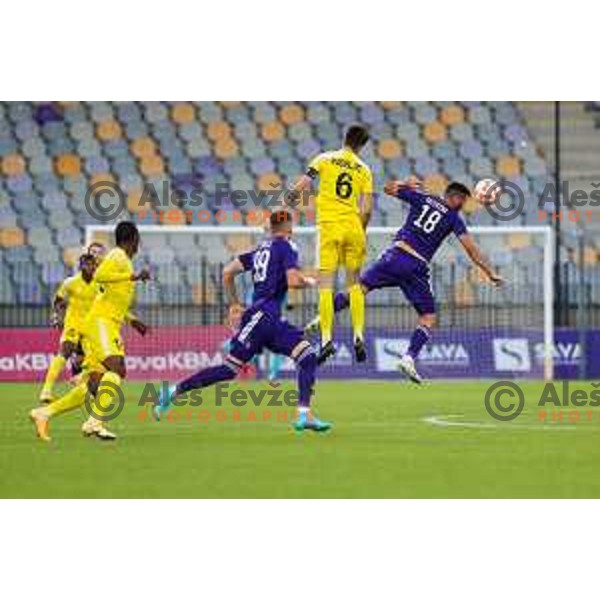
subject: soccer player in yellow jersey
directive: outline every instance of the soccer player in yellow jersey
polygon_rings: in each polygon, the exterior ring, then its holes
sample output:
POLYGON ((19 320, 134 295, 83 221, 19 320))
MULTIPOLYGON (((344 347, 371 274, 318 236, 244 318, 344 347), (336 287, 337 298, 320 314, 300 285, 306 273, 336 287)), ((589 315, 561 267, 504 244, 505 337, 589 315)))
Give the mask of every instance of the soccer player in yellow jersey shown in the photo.
POLYGON ((35 424, 37 434, 43 441, 49 441, 49 419, 63 412, 82 405, 85 401, 88 391, 95 396, 96 414, 105 413, 114 399, 114 389, 119 388, 126 374, 124 350, 121 338, 121 327, 127 320, 143 335, 147 327, 128 313, 134 298, 135 281, 147 281, 150 277, 149 271, 145 268, 135 275, 132 260, 138 250, 140 238, 136 224, 129 222, 122 222, 117 225, 115 233, 116 247, 108 253, 94 274, 94 281, 102 287, 102 291, 94 300, 84 326, 83 348, 85 356, 84 366, 89 377, 60 399, 45 407, 34 409, 31 413, 31 417, 35 424))
POLYGON ((96 258, 86 251, 79 259, 79 271, 74 275, 65 279, 56 292, 54 297, 52 323, 62 329, 59 352, 52 360, 48 369, 40 396, 40 402, 45 405, 53 400, 52 394, 54 385, 61 374, 68 360, 73 359, 80 353, 84 325, 86 317, 98 292, 98 285, 93 279, 97 264, 96 258))
POLYGON ((321 338, 320 364, 336 353, 332 338, 334 318, 333 290, 337 271, 341 267, 345 268, 349 298, 356 360, 361 363, 367 359, 364 338, 365 306, 364 294, 357 278, 366 257, 366 228, 371 217, 373 201, 373 185, 371 169, 358 155, 369 141, 368 131, 362 125, 351 125, 346 132, 343 147, 338 150, 322 153, 312 160, 307 171, 292 188, 288 197, 293 200, 298 198, 299 194, 310 187, 312 180, 319 178, 319 185, 316 206, 320 250, 319 255, 320 280, 319 307, 321 338))

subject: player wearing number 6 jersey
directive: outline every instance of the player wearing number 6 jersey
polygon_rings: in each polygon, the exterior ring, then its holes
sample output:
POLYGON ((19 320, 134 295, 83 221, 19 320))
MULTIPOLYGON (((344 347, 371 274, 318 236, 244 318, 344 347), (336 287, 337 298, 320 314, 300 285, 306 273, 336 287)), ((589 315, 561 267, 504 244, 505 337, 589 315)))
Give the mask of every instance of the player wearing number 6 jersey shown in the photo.
MULTIPOLYGON (((436 311, 430 278, 429 263, 446 238, 451 234, 456 235, 471 259, 487 276, 493 284, 502 284, 502 279, 483 256, 470 234, 460 214, 460 210, 470 195, 469 189, 456 181, 448 185, 444 197, 438 197, 421 190, 416 179, 409 182, 391 181, 385 187, 385 193, 409 203, 409 212, 403 227, 399 229, 391 246, 383 252, 379 258, 361 274, 360 281, 364 293, 388 287, 399 287, 418 313, 418 325, 411 338, 407 354, 401 357, 399 368, 412 380, 420 384, 421 378, 415 368, 414 361, 429 338, 436 323, 436 311)), ((351 301, 347 294, 340 293, 335 295, 334 304, 336 312, 346 309, 351 301)), ((310 330, 316 326, 316 320, 306 327, 310 330)))
POLYGON ((309 188, 313 179, 320 179, 316 205, 320 249, 319 256, 320 281, 319 306, 321 337, 320 363, 335 353, 332 337, 334 317, 333 290, 336 273, 341 266, 345 268, 356 358, 359 363, 366 359, 364 339, 365 304, 364 295, 358 281, 358 274, 364 263, 366 252, 366 237, 365 230, 371 217, 373 184, 371 170, 358 154, 369 141, 369 134, 362 125, 353 125, 346 131, 343 147, 339 150, 322 153, 312 160, 305 175, 293 187, 288 197, 294 199, 300 192, 309 188))

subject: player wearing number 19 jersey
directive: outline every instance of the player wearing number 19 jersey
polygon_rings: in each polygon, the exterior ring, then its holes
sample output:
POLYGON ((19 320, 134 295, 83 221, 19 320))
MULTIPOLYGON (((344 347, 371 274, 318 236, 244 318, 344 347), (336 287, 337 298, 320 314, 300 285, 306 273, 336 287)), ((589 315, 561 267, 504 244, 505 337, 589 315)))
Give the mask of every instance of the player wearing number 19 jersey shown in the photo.
POLYGON ((299 431, 308 430, 322 432, 330 429, 330 424, 319 420, 309 411, 317 365, 317 357, 311 345, 301 330, 287 322, 281 315, 282 305, 289 287, 298 288, 316 285, 315 281, 300 272, 298 253, 290 239, 292 234, 292 215, 285 211, 277 211, 270 216, 271 236, 254 249, 239 256, 226 266, 223 273, 223 283, 230 305, 230 321, 236 321, 236 331, 229 345, 229 351, 222 364, 199 371, 160 395, 160 401, 155 408, 155 415, 158 420, 168 408, 173 398, 190 391, 234 379, 246 363, 266 349, 290 357, 295 361, 298 375, 299 406, 294 428, 299 431), (251 272, 254 290, 251 305, 244 310, 239 302, 235 286, 235 277, 245 271, 251 272))
MULTIPOLYGON (((452 234, 457 236, 471 260, 483 271, 495 285, 503 281, 483 256, 472 238, 460 213, 461 208, 470 195, 469 189, 456 181, 448 185, 444 197, 438 197, 420 190, 416 181, 409 183, 393 181, 384 186, 386 193, 409 204, 409 212, 403 227, 398 230, 392 245, 383 252, 380 257, 361 274, 360 281, 364 293, 388 287, 399 287, 418 313, 418 325, 411 338, 407 354, 402 356, 399 367, 409 378, 418 383, 422 381, 415 368, 414 361, 429 338, 436 321, 436 311, 430 276, 429 263, 448 236, 452 234)), ((335 311, 341 311, 349 306, 348 294, 337 294, 334 300, 335 311)))
POLYGON ((365 230, 371 217, 373 185, 371 169, 358 155, 369 140, 369 134, 362 125, 353 125, 346 131, 343 147, 339 150, 322 153, 312 160, 305 175, 296 184, 290 194, 296 194, 310 186, 313 179, 319 179, 318 195, 316 200, 317 220, 320 247, 319 254, 320 283, 319 304, 321 339, 322 346, 319 362, 323 362, 335 352, 332 340, 334 316, 333 290, 336 272, 343 267, 345 271, 348 290, 356 358, 359 363, 366 359, 364 339, 365 304, 364 295, 358 282, 358 275, 366 257, 366 237, 365 230))

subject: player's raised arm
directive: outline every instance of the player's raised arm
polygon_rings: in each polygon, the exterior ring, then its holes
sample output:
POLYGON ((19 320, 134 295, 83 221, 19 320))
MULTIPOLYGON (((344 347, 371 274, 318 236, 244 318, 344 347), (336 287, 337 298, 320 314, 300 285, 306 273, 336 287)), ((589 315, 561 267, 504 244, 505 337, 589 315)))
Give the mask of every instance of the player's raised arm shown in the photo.
POLYGON ((459 240, 472 262, 478 266, 483 271, 493 284, 500 285, 504 282, 503 278, 495 271, 483 254, 471 234, 465 233, 457 237, 459 240))
POLYGON ((416 196, 416 194, 420 194, 425 191, 422 187, 419 179, 413 176, 412 176, 405 180, 391 180, 386 183, 384 187, 384 194, 409 202, 411 202, 416 196))

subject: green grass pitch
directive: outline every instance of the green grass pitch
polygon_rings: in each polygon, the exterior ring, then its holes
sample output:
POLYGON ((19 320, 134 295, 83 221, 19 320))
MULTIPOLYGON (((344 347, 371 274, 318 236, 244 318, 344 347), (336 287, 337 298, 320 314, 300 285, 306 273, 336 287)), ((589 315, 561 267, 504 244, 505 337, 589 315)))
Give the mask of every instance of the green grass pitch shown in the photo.
MULTIPOLYGON (((230 420, 201 422, 194 417, 202 408, 215 413, 210 401, 192 410, 191 422, 181 412, 179 422, 141 420, 136 401, 143 386, 128 383, 126 409, 111 426, 120 438, 113 444, 83 438, 79 431, 83 413, 76 411, 52 421, 52 442, 46 445, 35 438, 27 413, 35 403, 37 387, 24 384, 0 385, 0 497, 144 498, 148 497, 257 498, 501 497, 599 497, 600 421, 596 413, 591 422, 541 425, 536 419, 542 383, 524 384, 527 401, 523 414, 513 423, 495 423, 485 412, 483 398, 489 382, 463 383, 433 382, 420 388, 401 382, 319 382, 317 390, 317 409, 321 417, 332 420, 336 426, 330 434, 294 433, 288 425, 273 420, 262 422, 258 409, 258 422, 230 420)), ((283 387, 292 389, 292 382, 286 382, 283 387)), ((255 381, 251 389, 263 387, 255 381)), ((230 415, 231 406, 222 407, 230 415)), ((250 409, 241 410, 245 418, 250 409)))

